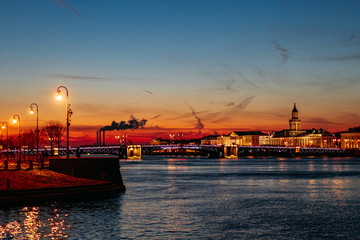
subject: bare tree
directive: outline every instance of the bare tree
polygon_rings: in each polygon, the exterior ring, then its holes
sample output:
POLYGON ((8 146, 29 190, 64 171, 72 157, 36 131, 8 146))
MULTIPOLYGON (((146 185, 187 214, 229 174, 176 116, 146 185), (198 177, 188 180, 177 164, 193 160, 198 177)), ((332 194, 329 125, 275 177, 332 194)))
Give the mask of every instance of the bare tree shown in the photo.
POLYGON ((32 149, 36 148, 36 144, 37 140, 36 132, 34 130, 30 130, 26 132, 25 132, 22 134, 23 144, 24 145, 28 146, 28 148, 32 149))
POLYGON ((9 144, 8 148, 13 149, 16 147, 18 147, 18 136, 9 136, 9 144))
POLYGON ((63 139, 62 138, 64 134, 65 130, 65 128, 63 124, 62 124, 58 121, 51 121, 47 123, 46 126, 42 128, 41 133, 44 142, 49 142, 51 147, 51 151, 53 152, 54 143, 55 144, 57 144, 58 148, 60 148, 60 144, 63 139))

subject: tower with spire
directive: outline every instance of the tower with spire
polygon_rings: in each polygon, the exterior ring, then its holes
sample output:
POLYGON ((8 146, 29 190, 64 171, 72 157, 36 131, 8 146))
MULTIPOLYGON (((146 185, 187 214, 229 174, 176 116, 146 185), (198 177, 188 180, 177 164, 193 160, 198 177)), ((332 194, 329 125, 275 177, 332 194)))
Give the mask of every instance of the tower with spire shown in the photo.
POLYGON ((298 117, 298 111, 296 107, 296 103, 294 103, 294 106, 292 112, 292 117, 289 121, 289 134, 290 136, 294 136, 298 135, 301 131, 301 121, 298 117))

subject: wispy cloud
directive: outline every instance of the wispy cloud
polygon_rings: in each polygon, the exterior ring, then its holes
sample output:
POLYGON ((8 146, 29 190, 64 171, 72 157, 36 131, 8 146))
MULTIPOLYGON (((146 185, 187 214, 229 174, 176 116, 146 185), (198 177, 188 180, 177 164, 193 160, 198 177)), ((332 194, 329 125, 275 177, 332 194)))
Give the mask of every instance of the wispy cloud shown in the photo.
POLYGON ((255 97, 256 96, 250 96, 248 97, 242 101, 237 105, 234 108, 238 110, 244 110, 251 102, 255 97))
POLYGON ((274 46, 275 49, 279 51, 281 55, 283 60, 283 64, 286 63, 291 53, 289 50, 282 47, 280 45, 277 41, 274 40, 273 42, 274 46))
POLYGON ((234 104, 236 103, 232 101, 230 102, 226 105, 227 107, 232 106, 236 105, 234 104))
POLYGON ((213 123, 216 123, 228 121, 230 117, 234 115, 234 113, 235 113, 239 111, 245 110, 255 97, 256 96, 249 96, 235 105, 235 102, 231 102, 230 105, 228 104, 229 107, 222 111, 215 112, 209 113, 206 115, 207 119, 211 119, 209 121, 213 123))
POLYGON ((75 80, 92 81, 101 81, 108 80, 110 79, 102 77, 86 76, 75 75, 61 74, 52 74, 49 76, 59 79, 75 80))
POLYGON ((154 93, 145 89, 139 89, 147 93, 152 94, 154 93))
POLYGON ((307 119, 306 118, 306 123, 309 124, 326 125, 340 125, 343 123, 334 122, 324 118, 320 117, 315 117, 307 119))
POLYGON ((81 17, 83 16, 79 13, 67 3, 63 0, 55 0, 57 3, 71 10, 80 17, 81 17))
POLYGON ((352 34, 343 41, 346 43, 350 43, 356 39, 358 37, 354 34, 352 34))
POLYGON ((152 120, 160 117, 162 115, 160 114, 157 115, 149 119, 150 120, 152 120))
POLYGON ((360 58, 360 53, 355 53, 357 54, 353 54, 338 56, 321 57, 312 59, 310 60, 317 61, 344 61, 355 60, 359 60, 360 58))

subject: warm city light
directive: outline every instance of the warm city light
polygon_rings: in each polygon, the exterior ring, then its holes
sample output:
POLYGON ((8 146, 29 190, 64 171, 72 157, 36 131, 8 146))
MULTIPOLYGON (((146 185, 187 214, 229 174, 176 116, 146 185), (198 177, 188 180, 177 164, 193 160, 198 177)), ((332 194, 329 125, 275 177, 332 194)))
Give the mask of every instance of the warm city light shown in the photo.
POLYGON ((40 1, 0 0, 0 77, 1 81, 0 142, 0 239, 224 239, 356 239, 360 234, 360 116, 359 109, 360 75, 360 0, 210 0, 104 1, 56 0, 40 1))
POLYGON ((56 97, 56 98, 58 101, 62 100, 62 95, 61 97, 60 92, 56 97))

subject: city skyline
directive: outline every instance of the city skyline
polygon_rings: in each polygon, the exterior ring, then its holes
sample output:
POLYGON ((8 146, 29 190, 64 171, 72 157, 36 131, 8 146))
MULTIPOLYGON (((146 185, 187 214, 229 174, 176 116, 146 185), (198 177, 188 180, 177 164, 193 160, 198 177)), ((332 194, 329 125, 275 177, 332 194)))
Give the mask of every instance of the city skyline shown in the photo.
MULTIPOLYGON (((71 119, 70 142, 96 143, 96 131, 112 122, 128 121, 130 117, 147 120, 144 129, 129 130, 128 135, 141 141, 149 141, 152 137, 167 136, 173 132, 183 132, 184 136, 198 137, 216 132, 222 134, 237 130, 251 130, 272 131, 284 129, 291 114, 292 105, 296 102, 304 128, 322 128, 332 132, 343 131, 358 124, 359 116, 357 112, 360 75, 358 64, 360 57, 359 1, 329 1, 325 4, 321 1, 173 1, 85 1, 4 1, 0 2, 0 13, 2 37, 0 41, 0 73, 2 110, 0 114, 1 120, 9 122, 14 114, 20 115, 24 130, 36 127, 35 118, 28 113, 30 103, 39 104, 39 124, 42 128, 46 122, 57 120, 65 124, 65 102, 55 101, 56 88, 62 84, 69 89, 69 102, 74 113, 71 119)), ((17 128, 9 124, 9 134, 16 135, 17 128)), ((118 134, 115 130, 108 135, 118 134)))

